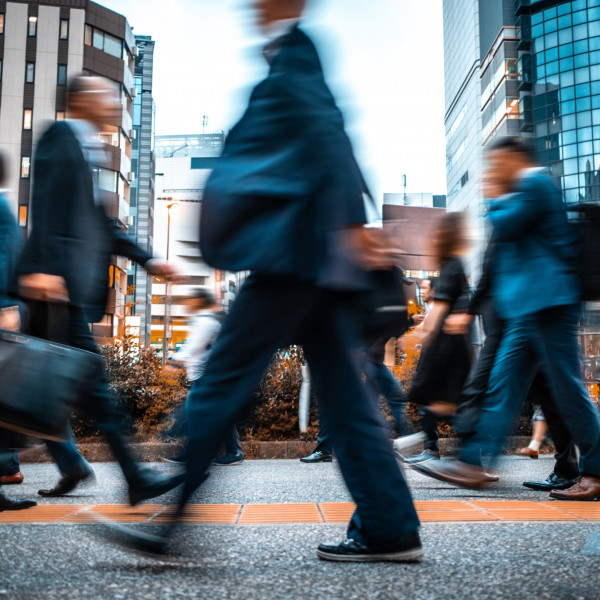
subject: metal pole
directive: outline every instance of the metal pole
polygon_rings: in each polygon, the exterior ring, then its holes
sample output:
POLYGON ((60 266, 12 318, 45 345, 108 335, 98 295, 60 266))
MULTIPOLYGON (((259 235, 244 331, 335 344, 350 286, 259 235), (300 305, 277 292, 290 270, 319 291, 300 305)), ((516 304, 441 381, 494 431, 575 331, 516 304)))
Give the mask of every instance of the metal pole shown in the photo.
MULTIPOLYGON (((163 366, 167 364, 169 344, 169 339, 168 334, 169 330, 170 310, 170 282, 165 280, 165 299, 164 320, 163 343, 163 351, 162 362, 163 366)), ((167 207, 168 214, 167 225, 167 237, 166 260, 169 261, 170 231, 171 222, 170 215, 170 211, 173 204, 169 204, 167 207)))

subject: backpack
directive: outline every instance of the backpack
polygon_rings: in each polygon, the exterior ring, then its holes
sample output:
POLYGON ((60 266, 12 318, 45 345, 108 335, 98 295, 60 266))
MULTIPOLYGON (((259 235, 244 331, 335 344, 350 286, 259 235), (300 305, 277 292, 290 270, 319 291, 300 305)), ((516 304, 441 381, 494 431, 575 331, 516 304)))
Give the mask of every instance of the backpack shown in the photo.
POLYGON ((600 301, 600 204, 580 204, 568 206, 567 211, 576 214, 570 220, 578 241, 578 248, 576 272, 580 282, 583 301, 600 301))

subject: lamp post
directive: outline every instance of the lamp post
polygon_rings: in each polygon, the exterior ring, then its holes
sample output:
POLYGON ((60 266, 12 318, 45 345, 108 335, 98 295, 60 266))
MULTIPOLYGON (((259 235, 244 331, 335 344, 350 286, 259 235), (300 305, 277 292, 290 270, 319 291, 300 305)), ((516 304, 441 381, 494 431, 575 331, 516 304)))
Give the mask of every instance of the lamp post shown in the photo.
MULTIPOLYGON (((163 366, 167 364, 168 357, 169 343, 170 308, 171 281, 165 280, 165 299, 164 320, 163 343, 163 351, 162 362, 163 366)), ((169 261, 170 241, 171 214, 170 212, 172 207, 177 206, 177 202, 170 202, 167 206, 167 231, 166 254, 166 260, 169 261)), ((168 200, 172 200, 172 198, 168 198, 168 200)))

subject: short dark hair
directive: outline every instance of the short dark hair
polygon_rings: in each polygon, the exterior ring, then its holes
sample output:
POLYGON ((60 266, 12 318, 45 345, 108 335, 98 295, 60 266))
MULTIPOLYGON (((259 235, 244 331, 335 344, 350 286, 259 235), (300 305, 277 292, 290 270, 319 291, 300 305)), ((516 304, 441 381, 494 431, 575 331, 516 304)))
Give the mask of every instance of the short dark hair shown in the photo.
POLYGON ((515 153, 519 153, 525 156, 529 162, 534 163, 538 162, 535 150, 529 140, 520 137, 512 136, 502 136, 492 141, 486 148, 486 153, 497 151, 515 153))
MULTIPOLYGON (((442 265, 445 261, 453 257, 456 251, 464 242, 464 234, 466 227, 466 222, 465 213, 456 211, 445 213, 437 220, 432 238, 433 255, 435 258, 438 266, 442 265)), ((430 286, 434 287, 433 282, 430 286)))
POLYGON ((0 185, 4 184, 6 177, 7 173, 6 172, 6 160, 4 152, 0 152, 0 185))
POLYGON ((88 79, 91 76, 84 73, 79 73, 72 76, 68 79, 67 86, 67 96, 80 93, 86 92, 89 88, 88 79))
POLYGON ((205 304, 210 306, 216 304, 216 300, 214 294, 206 288, 196 288, 193 292, 191 297, 195 300, 199 300, 204 301, 205 304))
POLYGON ((431 291, 436 290, 438 277, 434 276, 430 277, 429 278, 430 289, 431 291))

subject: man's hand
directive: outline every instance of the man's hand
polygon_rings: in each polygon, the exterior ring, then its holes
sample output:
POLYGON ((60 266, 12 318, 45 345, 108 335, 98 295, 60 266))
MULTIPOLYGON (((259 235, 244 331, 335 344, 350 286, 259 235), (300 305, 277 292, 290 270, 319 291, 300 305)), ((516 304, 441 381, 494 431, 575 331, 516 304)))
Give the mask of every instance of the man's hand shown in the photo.
POLYGON ((17 332, 20 331, 20 326, 21 322, 20 315, 19 311, 17 307, 9 307, 11 308, 2 309, 0 312, 0 328, 3 329, 17 332))
POLYGON ((145 270, 152 275, 162 277, 167 281, 171 281, 181 275, 179 271, 176 267, 164 260, 160 259, 150 259, 144 266, 145 270))
POLYGON ((454 335, 468 334, 472 325, 474 317, 472 315, 464 313, 450 314, 445 320, 442 328, 444 333, 454 335))
POLYGON ((398 264, 400 258, 405 252, 395 245, 393 241, 387 233, 381 229, 360 227, 345 229, 344 237, 347 250, 351 253, 353 260, 363 268, 367 270, 371 270, 388 269, 398 264))
POLYGON ((426 315, 422 313, 418 313, 411 316, 412 320, 415 325, 421 324, 424 320, 426 316, 426 315))
POLYGON ((64 278, 60 276, 52 275, 41 273, 36 273, 19 276, 19 291, 21 296, 27 299, 49 302, 69 302, 69 296, 64 278))

